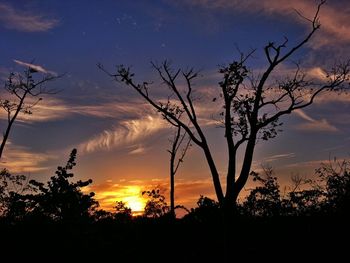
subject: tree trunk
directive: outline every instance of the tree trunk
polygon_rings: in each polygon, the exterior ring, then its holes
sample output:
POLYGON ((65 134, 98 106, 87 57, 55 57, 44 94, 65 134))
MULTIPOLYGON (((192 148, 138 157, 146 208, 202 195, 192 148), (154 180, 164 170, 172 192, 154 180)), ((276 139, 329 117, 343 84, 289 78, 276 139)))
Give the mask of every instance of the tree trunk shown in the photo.
POLYGON ((176 217, 175 212, 175 196, 174 198, 175 192, 175 182, 174 184, 175 178, 175 164, 174 166, 175 158, 175 152, 171 152, 170 165, 170 212, 172 217, 174 218, 176 217))
POLYGON ((250 137, 247 144, 245 152, 244 159, 240 175, 235 184, 233 190, 233 200, 236 205, 239 194, 245 185, 248 179, 250 173, 253 157, 255 147, 256 143, 256 138, 257 134, 255 131, 250 137))
POLYGON ((18 105, 14 115, 13 116, 10 120, 9 119, 8 125, 5 132, 3 136, 2 142, 0 146, 0 160, 1 160, 4 149, 7 141, 13 124, 18 115, 22 108, 24 100, 27 94, 28 93, 24 93, 18 105))
POLYGON ((224 204, 225 200, 221 185, 220 180, 219 174, 215 165, 215 163, 212 156, 208 146, 206 142, 203 142, 204 145, 202 147, 203 150, 209 167, 211 172, 213 182, 215 191, 218 201, 222 207, 224 204))

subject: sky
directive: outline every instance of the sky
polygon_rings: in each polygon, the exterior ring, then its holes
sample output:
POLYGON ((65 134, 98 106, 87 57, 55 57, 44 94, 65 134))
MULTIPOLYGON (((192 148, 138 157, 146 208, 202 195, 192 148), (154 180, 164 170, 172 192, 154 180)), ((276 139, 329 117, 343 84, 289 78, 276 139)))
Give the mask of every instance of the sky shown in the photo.
MULTIPOLYGON (((170 60, 175 68, 194 68, 201 71, 194 87, 199 98, 195 104, 219 170, 224 179, 227 157, 222 130, 214 121, 220 111, 220 103, 211 101, 219 92, 218 83, 221 77, 217 68, 238 58, 238 50, 248 52, 252 49, 257 49, 247 65, 258 74, 268 65, 262 50, 270 41, 280 42, 288 36, 290 46, 303 38, 311 26, 297 14, 296 10, 306 17, 312 17, 318 1, 308 0, 249 0, 245 1, 231 0, 168 0, 136 1, 106 0, 100 1, 24 0, 0 1, 0 79, 2 87, 10 72, 22 72, 29 63, 35 65, 42 73, 65 74, 60 78, 46 85, 61 92, 45 96, 29 116, 19 116, 11 134, 0 165, 15 173, 22 173, 34 179, 45 181, 53 175, 57 165, 64 165, 73 147, 78 149, 77 165, 74 171, 77 179, 93 179, 93 184, 86 190, 95 192, 102 208, 111 209, 117 200, 124 200, 135 210, 140 210, 145 201, 141 196, 141 191, 159 187, 165 195, 169 195, 169 155, 170 141, 174 130, 131 89, 113 81, 95 65, 101 63, 112 72, 118 64, 130 65, 136 74, 136 79, 142 81, 153 81, 152 94, 157 98, 167 98, 168 90, 161 83, 151 66, 150 61, 160 62, 166 59, 170 60)), ((283 132, 276 138, 267 142, 258 142, 254 156, 253 169, 260 170, 262 164, 272 166, 282 185, 289 183, 291 175, 311 176, 320 163, 335 158, 349 158, 350 134, 350 94, 322 94, 311 107, 283 118, 283 132)), ((318 78, 337 61, 349 57, 350 45, 350 2, 346 0, 329 0, 320 13, 321 28, 306 46, 292 57, 293 61, 298 61, 310 78, 318 78)), ((193 145, 188 152, 176 176, 176 202, 193 208, 200 195, 215 197, 209 171, 201 151, 193 145)), ((282 78, 292 72, 290 61, 277 69, 274 78, 282 78)), ((3 132, 6 123, 4 114, 0 112, 0 127, 3 132)), ((249 181, 246 191, 253 186, 249 181)))

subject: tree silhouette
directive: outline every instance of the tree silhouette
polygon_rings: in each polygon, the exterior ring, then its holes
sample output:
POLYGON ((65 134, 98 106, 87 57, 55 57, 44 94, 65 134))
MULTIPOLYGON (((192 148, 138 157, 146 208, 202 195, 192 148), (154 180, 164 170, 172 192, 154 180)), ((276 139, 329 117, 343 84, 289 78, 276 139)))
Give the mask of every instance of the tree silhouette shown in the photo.
POLYGON ((304 216, 309 216, 316 215, 322 212, 322 208, 325 197, 323 187, 319 184, 317 179, 304 179, 299 176, 292 176, 293 187, 288 193, 286 197, 282 200, 283 210, 283 215, 304 216))
POLYGON ((243 205, 248 212, 250 214, 254 216, 270 217, 279 215, 282 211, 282 205, 279 187, 279 185, 277 181, 277 177, 273 176, 273 171, 271 167, 263 167, 264 177, 258 173, 254 172, 250 173, 253 177, 253 181, 256 181, 262 184, 251 191, 243 205))
POLYGON ((28 67, 24 72, 24 74, 16 73, 10 73, 10 74, 5 84, 4 88, 7 93, 7 96, 3 96, 3 98, 0 98, 0 107, 5 111, 7 118, 7 125, 4 131, 2 141, 0 147, 0 160, 2 156, 5 146, 10 134, 12 128, 17 118, 20 113, 25 114, 32 114, 32 110, 35 105, 42 100, 42 96, 48 94, 53 94, 57 92, 52 89, 47 89, 44 85, 48 82, 56 79, 62 77, 48 74, 39 79, 35 79, 34 76, 38 71, 31 67, 28 67))
POLYGON ((77 164, 75 162, 77 150, 73 148, 66 166, 57 168, 56 175, 51 177, 46 186, 44 183, 43 183, 32 180, 28 183, 37 189, 35 189, 37 193, 26 197, 34 201, 33 214, 43 215, 51 220, 69 222, 80 221, 88 219, 91 211, 95 209, 98 205, 98 202, 93 199, 94 193, 84 194, 81 190, 81 188, 85 187, 92 183, 91 179, 84 181, 70 182, 68 179, 74 177, 73 173, 68 172, 77 164))
POLYGON ((9 222, 19 221, 23 220, 23 219, 27 213, 28 203, 23 196, 31 192, 35 189, 29 184, 27 176, 21 175, 13 175, 7 170, 3 168, 0 172, 0 217, 6 218, 9 222))
POLYGON ((155 69, 163 83, 171 92, 166 102, 154 99, 150 93, 151 82, 136 83, 135 75, 130 68, 123 65, 117 67, 116 73, 110 73, 100 65, 98 66, 112 77, 115 81, 124 83, 135 90, 138 94, 172 124, 181 126, 190 137, 193 142, 202 150, 208 164, 211 174, 216 195, 221 207, 231 214, 236 204, 237 198, 247 181, 250 173, 256 144, 259 140, 268 140, 274 138, 280 130, 281 123, 280 118, 295 111, 312 105, 316 97, 323 93, 339 90, 349 79, 350 62, 340 63, 328 70, 324 81, 317 82, 308 79, 307 74, 302 71, 299 64, 296 64, 296 68, 292 75, 287 77, 273 85, 271 84, 272 73, 305 45, 320 28, 319 11, 326 1, 321 1, 318 5, 313 18, 309 19, 302 16, 311 26, 309 33, 300 41, 288 48, 289 41, 286 37, 282 43, 269 42, 264 48, 264 52, 267 64, 266 68, 262 74, 256 74, 246 66, 247 60, 251 57, 255 50, 246 55, 241 53, 239 59, 219 69, 222 79, 219 83, 221 94, 220 98, 223 104, 222 121, 225 131, 225 137, 227 146, 228 160, 226 179, 226 192, 223 191, 218 170, 202 127, 199 122, 193 96, 193 81, 198 77, 198 73, 194 69, 184 70, 179 69, 174 70, 169 62, 165 61, 161 64, 152 63, 153 68, 155 69), (243 148, 243 161, 241 171, 237 172, 237 151, 243 148), (186 91, 182 90, 177 84, 181 75, 186 85, 186 91), (177 99, 171 100, 172 96, 177 99))
POLYGON ((335 158, 333 162, 323 163, 321 167, 315 171, 316 173, 321 179, 325 184, 324 189, 324 194, 326 198, 325 210, 329 213, 344 216, 350 216, 349 208, 350 210, 350 176, 349 161, 345 160, 339 161, 335 158))
POLYGON ((172 142, 171 140, 172 145, 171 149, 167 151, 170 153, 170 212, 173 218, 177 217, 176 216, 175 211, 175 176, 181 163, 182 163, 187 152, 191 144, 191 138, 189 138, 185 144, 185 145, 181 150, 181 145, 183 144, 186 137, 186 133, 181 131, 182 130, 181 126, 175 124, 176 130, 172 142), (180 156, 177 155, 180 150, 180 156))
POLYGON ((195 222, 211 222, 209 223, 217 222, 218 217, 219 211, 219 203, 212 199, 208 197, 201 195, 197 202, 197 207, 191 209, 191 210, 185 217, 185 219, 191 218, 189 219, 195 220, 195 222))
POLYGON ((127 207, 126 203, 122 201, 117 201, 116 204, 116 206, 114 207, 116 211, 115 216, 116 219, 122 222, 130 221, 132 217, 132 209, 129 207, 127 207))
POLYGON ((149 199, 146 204, 144 210, 144 214, 146 217, 157 218, 161 217, 168 213, 169 211, 169 207, 166 202, 165 200, 165 196, 160 193, 160 189, 153 189, 149 191, 144 191, 143 190, 142 195, 148 195, 146 196, 150 198, 149 199))

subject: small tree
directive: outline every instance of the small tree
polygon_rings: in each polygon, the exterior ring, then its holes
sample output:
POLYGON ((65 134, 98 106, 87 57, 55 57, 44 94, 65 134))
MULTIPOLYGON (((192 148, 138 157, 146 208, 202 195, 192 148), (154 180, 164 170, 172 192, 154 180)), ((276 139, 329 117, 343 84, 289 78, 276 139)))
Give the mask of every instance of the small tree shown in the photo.
POLYGON ((144 215, 147 217, 158 218, 163 216, 169 212, 169 207, 166 202, 165 200, 165 196, 160 193, 160 189, 153 189, 149 191, 144 191, 143 190, 142 195, 147 195, 149 198, 144 209, 144 215))
POLYGON ((186 133, 181 131, 182 130, 181 126, 174 124, 176 128, 176 132, 175 132, 173 140, 171 141, 172 145, 171 149, 167 151, 170 153, 170 212, 173 218, 177 217, 176 216, 175 211, 175 176, 181 163, 182 163, 187 152, 191 144, 191 139, 189 138, 186 143, 184 147, 180 149, 182 144, 183 144, 186 137, 186 133), (179 156, 178 157, 179 150, 180 152, 179 156))
POLYGON ((202 223, 211 222, 211 223, 219 220, 220 224, 222 222, 221 218, 217 215, 221 214, 219 213, 219 209, 220 207, 218 202, 208 197, 201 195, 197 202, 197 207, 191 209, 191 211, 186 215, 185 216, 186 219, 191 219, 202 223))
POLYGON ((29 183, 36 188, 37 194, 27 196, 28 200, 33 200, 34 202, 33 213, 46 216, 51 220, 68 222, 81 221, 88 218, 90 216, 90 212, 98 206, 98 202, 93 199, 94 193, 84 194, 80 189, 93 183, 91 179, 84 181, 70 182, 68 178, 72 178, 74 174, 69 172, 76 164, 75 162, 77 150, 73 149, 66 166, 57 168, 56 175, 51 177, 50 181, 48 181, 46 186, 42 183, 32 180, 29 183))
POLYGON ((258 186, 250 192, 250 193, 243 204, 244 208, 248 211, 248 213, 254 216, 261 216, 263 217, 276 216, 282 213, 282 205, 279 187, 279 185, 277 181, 277 177, 273 176, 273 171, 271 167, 263 167, 264 176, 262 176, 258 173, 252 171, 251 176, 253 177, 253 181, 260 183, 260 186, 258 186))
POLYGON ((129 207, 127 207, 126 203, 122 201, 117 201, 116 204, 116 206, 114 207, 116 211, 115 216, 115 218, 119 221, 123 222, 131 220, 132 216, 132 209, 129 207))
POLYGON ((332 162, 322 164, 320 168, 316 170, 316 173, 325 184, 324 190, 324 194, 326 198, 324 207, 328 213, 332 214, 349 216, 350 214, 350 162, 346 160, 341 161, 335 160, 332 162))
POLYGON ((52 89, 48 89, 43 85, 48 82, 56 79, 62 76, 56 76, 49 74, 47 74, 41 78, 35 79, 34 75, 39 72, 33 67, 29 67, 25 70, 23 75, 19 73, 10 73, 10 74, 5 84, 4 88, 7 94, 7 96, 0 95, 0 107, 5 111, 7 118, 7 125, 4 131, 0 147, 0 159, 2 157, 6 143, 9 137, 10 133, 17 118, 20 113, 25 114, 32 114, 32 109, 38 102, 42 100, 42 96, 46 94, 53 94, 57 92, 52 89))
POLYGON ((289 41, 286 37, 282 43, 269 42, 264 48, 267 66, 262 74, 256 74, 247 67, 246 63, 255 50, 246 55, 241 53, 239 59, 219 69, 222 79, 219 83, 223 107, 222 120, 225 131, 225 138, 227 146, 228 160, 226 178, 226 192, 223 191, 218 170, 202 127, 198 119, 193 97, 193 81, 198 77, 198 73, 194 69, 184 70, 179 69, 174 70, 168 61, 159 64, 151 63, 166 87, 170 89, 171 93, 168 97, 167 102, 159 101, 151 96, 149 90, 152 82, 145 82, 139 83, 134 79, 135 75, 130 68, 120 65, 114 74, 109 73, 100 65, 98 66, 118 82, 122 82, 133 89, 147 102, 171 123, 181 126, 190 137, 193 142, 202 150, 210 170, 216 195, 221 206, 231 215, 239 194, 247 182, 251 169, 256 143, 260 140, 268 140, 276 137, 281 125, 280 118, 291 113, 296 110, 305 108, 313 104, 315 98, 324 92, 331 92, 342 88, 344 83, 349 81, 350 62, 340 63, 328 70, 324 81, 316 82, 308 79, 306 74, 302 72, 298 63, 293 74, 272 85, 271 77, 278 67, 289 59, 307 43, 320 28, 319 14, 321 6, 326 2, 322 0, 318 5, 313 18, 309 19, 302 16, 310 25, 310 32, 292 47, 287 47, 289 41), (241 169, 237 172, 237 156, 238 150, 243 148, 243 161, 241 169), (185 83, 185 92, 181 89, 177 82, 181 75, 185 83), (179 118, 179 112, 186 118, 179 118), (173 95, 176 101, 170 99, 173 95))
POLYGON ((8 221, 12 222, 20 220, 24 218, 28 211, 28 202, 22 197, 25 195, 30 193, 35 190, 28 182, 28 178, 23 175, 13 175, 7 170, 3 168, 0 172, 0 217, 6 218, 8 221))

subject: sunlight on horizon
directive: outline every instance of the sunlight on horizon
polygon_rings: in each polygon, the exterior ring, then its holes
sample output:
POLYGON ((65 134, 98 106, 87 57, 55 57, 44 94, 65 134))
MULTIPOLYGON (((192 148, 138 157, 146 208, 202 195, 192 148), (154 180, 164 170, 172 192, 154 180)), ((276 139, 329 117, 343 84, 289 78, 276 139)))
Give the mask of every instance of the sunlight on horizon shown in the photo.
POLYGON ((135 215, 142 213, 146 204, 147 200, 142 196, 141 191, 141 187, 137 186, 128 186, 126 190, 125 188, 125 196, 121 198, 121 202, 122 201, 126 203, 126 206, 130 207, 132 210, 132 214, 135 215))
POLYGON ((125 203, 127 207, 131 208, 133 215, 139 215, 143 213, 145 205, 146 205, 147 199, 142 196, 141 186, 129 185, 119 190, 113 191, 96 191, 96 200, 100 202, 100 207, 108 211, 115 211, 116 202, 121 201, 125 203))

